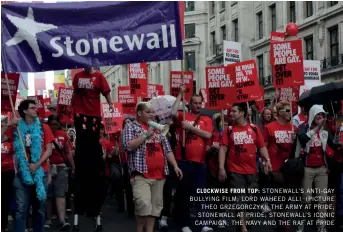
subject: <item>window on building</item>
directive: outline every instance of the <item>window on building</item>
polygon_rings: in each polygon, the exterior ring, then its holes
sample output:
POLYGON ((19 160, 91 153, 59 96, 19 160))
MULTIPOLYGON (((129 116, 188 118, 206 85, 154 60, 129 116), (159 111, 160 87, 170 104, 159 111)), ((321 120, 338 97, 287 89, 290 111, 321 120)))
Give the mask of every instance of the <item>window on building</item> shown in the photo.
POLYGON ((258 13, 257 14, 258 30, 258 38, 261 39, 263 38, 263 18, 262 11, 258 13))
POLYGON ((295 3, 296 5, 295 1, 290 1, 289 4, 289 16, 290 22, 296 22, 296 7, 295 3))
POLYGON ((274 3, 271 7, 270 5, 271 22, 271 31, 276 31, 276 6, 274 3))
POLYGON ((193 24, 185 24, 185 38, 194 38, 195 36, 195 23, 191 23, 193 24))
POLYGON ((195 57, 195 51, 190 51, 192 52, 186 52, 185 55, 185 67, 186 71, 195 71, 196 62, 195 57))
POLYGON ((338 1, 330 1, 329 4, 330 8, 331 7, 338 4, 338 1))
POLYGON ((336 26, 334 27, 329 29, 330 41, 330 52, 331 62, 331 66, 337 65, 338 64, 339 50, 338 30, 338 27, 336 26))
POLYGON ((211 54, 214 55, 216 54, 216 45, 215 32, 212 32, 211 35, 211 54))
POLYGON ((233 38, 235 42, 238 42, 239 38, 239 34, 237 33, 239 33, 238 28, 238 19, 234 19, 232 23, 233 23, 233 38))
POLYGON ((226 7, 225 2, 226 1, 221 1, 220 4, 220 8, 221 10, 225 10, 225 5, 226 7))
POLYGON ((314 57, 312 56, 314 55, 313 50, 313 36, 312 36, 305 38, 305 54, 306 60, 313 60, 314 57))
POLYGON ((222 37, 221 36, 222 40, 226 40, 227 39, 226 26, 225 25, 221 27, 221 35, 222 37))
POLYGON ((259 74, 259 80, 262 80, 264 76, 264 72, 263 68, 264 70, 263 58, 263 54, 258 56, 257 57, 258 72, 259 74))
POLYGON ((307 1, 305 2, 306 6, 306 16, 309 17, 313 15, 313 1, 307 1))
POLYGON ((210 4, 210 16, 214 16, 215 12, 215 1, 211 1, 210 4))
POLYGON ((185 4, 185 12, 195 11, 193 10, 195 10, 194 1, 186 1, 185 4))

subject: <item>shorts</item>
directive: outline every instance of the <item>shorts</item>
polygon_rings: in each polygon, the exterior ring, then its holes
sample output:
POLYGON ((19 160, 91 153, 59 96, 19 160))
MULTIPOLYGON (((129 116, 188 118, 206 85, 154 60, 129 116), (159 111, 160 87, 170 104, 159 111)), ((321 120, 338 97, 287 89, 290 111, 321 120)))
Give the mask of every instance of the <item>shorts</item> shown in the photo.
POLYGON ((148 179, 141 175, 137 175, 129 181, 131 182, 135 207, 135 214, 138 216, 150 216, 159 217, 163 208, 163 192, 165 181, 165 179, 160 180, 148 179))
POLYGON ((230 172, 228 176, 229 187, 231 188, 238 189, 244 189, 246 190, 245 193, 240 192, 239 194, 234 194, 239 197, 239 202, 241 205, 242 201, 241 198, 249 195, 247 190, 245 189, 257 189, 259 188, 258 181, 258 174, 244 174, 234 173, 230 172))
POLYGON ((52 177, 52 181, 50 185, 49 184, 48 195, 49 198, 60 197, 65 197, 67 192, 68 192, 68 184, 69 180, 68 175, 68 168, 62 167, 57 167, 57 174, 52 177))

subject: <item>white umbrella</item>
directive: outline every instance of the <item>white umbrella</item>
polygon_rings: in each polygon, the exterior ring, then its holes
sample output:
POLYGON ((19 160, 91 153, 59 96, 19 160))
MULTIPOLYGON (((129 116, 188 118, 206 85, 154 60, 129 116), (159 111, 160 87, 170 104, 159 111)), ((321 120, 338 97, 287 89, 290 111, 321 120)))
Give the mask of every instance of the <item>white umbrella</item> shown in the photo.
MULTIPOLYGON (((149 102, 150 106, 155 109, 156 113, 159 117, 160 121, 160 124, 164 124, 170 122, 171 118, 171 113, 172 107, 176 99, 176 98, 170 95, 162 95, 164 96, 159 96, 152 98, 149 102)), ((183 108, 182 102, 180 102, 179 109, 180 110, 184 109, 183 108)))

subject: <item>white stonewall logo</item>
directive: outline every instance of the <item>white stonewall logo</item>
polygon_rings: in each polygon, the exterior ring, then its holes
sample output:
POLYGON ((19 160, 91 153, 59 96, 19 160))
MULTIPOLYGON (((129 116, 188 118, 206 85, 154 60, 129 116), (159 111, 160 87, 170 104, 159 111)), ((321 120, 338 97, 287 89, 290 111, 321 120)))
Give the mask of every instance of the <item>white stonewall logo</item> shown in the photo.
POLYGON ((17 45, 26 40, 33 51, 36 57, 38 63, 40 64, 43 62, 41 53, 38 45, 37 38, 37 34, 43 32, 48 31, 53 29, 57 29, 57 26, 50 24, 39 23, 35 21, 33 11, 31 7, 28 10, 27 17, 25 18, 21 18, 7 14, 8 19, 17 27, 17 31, 13 37, 13 38, 7 41, 5 45, 10 46, 17 45))

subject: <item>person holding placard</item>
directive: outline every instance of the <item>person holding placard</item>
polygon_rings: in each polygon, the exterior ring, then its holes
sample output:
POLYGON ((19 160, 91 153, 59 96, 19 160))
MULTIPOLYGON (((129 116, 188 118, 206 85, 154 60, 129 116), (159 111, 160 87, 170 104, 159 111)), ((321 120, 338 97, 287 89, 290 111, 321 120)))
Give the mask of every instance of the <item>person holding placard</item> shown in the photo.
POLYGON ((105 96, 112 113, 114 110, 110 94, 111 90, 103 74, 91 67, 87 67, 82 71, 76 74, 73 80, 73 87, 74 89, 71 103, 74 113, 74 122, 76 133, 75 160, 75 168, 76 166, 75 177, 76 186, 75 195, 75 208, 74 223, 73 230, 79 231, 78 215, 86 213, 90 217, 96 217, 96 231, 101 231, 102 227, 101 223, 100 210, 103 203, 103 195, 102 191, 106 183, 104 169, 104 161, 102 158, 102 149, 99 142, 100 134, 101 115, 100 94, 105 96), (100 191, 91 191, 98 188, 100 191))
MULTIPOLYGON (((248 110, 245 103, 239 103, 241 104, 234 103, 231 110, 231 115, 234 125, 229 127, 224 133, 222 142, 219 153, 219 173, 218 178, 221 182, 225 182, 229 188, 238 189, 258 189, 258 179, 256 157, 256 151, 258 150, 264 162, 265 172, 269 172, 273 170, 267 149, 264 142, 263 136, 257 125, 248 123, 246 117, 248 114, 248 110), (227 150, 228 152, 227 158, 226 155, 227 150)), ((242 220, 241 231, 243 232, 247 231, 245 212, 242 212, 244 216, 240 217, 241 222, 242 220)), ((239 197, 238 204, 243 204, 242 197, 246 195, 244 192, 237 195, 239 197)), ((244 191, 248 194, 247 190, 244 191)))
MULTIPOLYGON (((208 142, 212 137, 213 128, 211 119, 200 115, 200 110, 202 106, 202 99, 200 95, 193 95, 189 100, 190 111, 183 116, 183 112, 178 111, 182 96, 183 96, 186 90, 186 86, 181 84, 179 93, 172 107, 172 116, 177 128, 177 132, 179 139, 175 155, 180 167, 184 173, 184 177, 179 184, 175 196, 175 200, 174 219, 183 232, 191 232, 191 220, 189 211, 191 207, 190 196, 198 195, 195 189, 204 188, 207 186, 207 179, 208 175, 206 162, 206 146, 208 142), (183 134, 187 135, 183 141, 183 134), (182 133, 184 129, 186 133, 182 133)), ((213 229, 204 225, 201 229, 202 232, 213 231, 213 229)), ((196 204, 197 212, 201 212, 201 205, 198 201, 196 204)))

